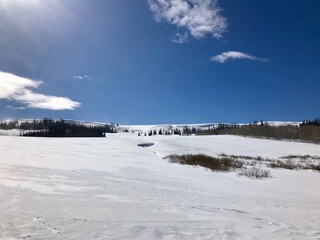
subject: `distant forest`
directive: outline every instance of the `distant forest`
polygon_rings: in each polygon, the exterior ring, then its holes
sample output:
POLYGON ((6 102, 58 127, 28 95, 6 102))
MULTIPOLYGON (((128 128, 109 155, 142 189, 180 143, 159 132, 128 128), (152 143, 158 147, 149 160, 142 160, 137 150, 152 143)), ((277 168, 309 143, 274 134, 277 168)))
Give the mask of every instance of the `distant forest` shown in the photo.
POLYGON ((111 126, 106 124, 96 125, 87 125, 77 122, 68 121, 62 120, 54 120, 45 118, 40 120, 26 121, 20 123, 16 120, 1 122, 0 125, 0 129, 8 130, 15 129, 20 129, 21 131, 20 135, 30 137, 104 137, 106 133, 113 133, 117 131, 111 126))
POLYGON ((320 120, 318 117, 317 119, 306 121, 304 121, 300 124, 296 126, 291 125, 275 126, 267 124, 262 121, 244 125, 234 124, 220 124, 215 128, 204 130, 198 130, 195 135, 236 135, 248 137, 268 138, 272 139, 283 140, 281 139, 295 140, 320 143, 320 120))
MULTIPOLYGON (((230 124, 218 124, 214 126, 211 126, 206 129, 201 129, 194 126, 181 129, 176 128, 172 129, 149 130, 148 132, 139 132, 138 136, 171 135, 235 135, 248 137, 267 138, 281 140, 285 139, 289 140, 311 142, 320 143, 320 119, 318 118, 312 120, 306 120, 298 125, 289 125, 277 126, 271 125, 262 121, 256 121, 250 124, 242 124, 242 125, 234 123, 230 124)), ((106 133, 115 133, 117 129, 112 125, 105 124, 93 125, 80 123, 75 121, 65 120, 54 120, 45 118, 40 120, 24 121, 20 122, 16 120, 0 122, 0 129, 8 130, 15 129, 20 129, 21 131, 20 136, 44 137, 104 137, 106 133)))
POLYGON ((141 132, 138 133, 138 136, 146 136, 163 135, 181 135, 182 133, 182 131, 181 130, 177 128, 173 129, 164 129, 166 128, 157 130, 155 129, 147 131, 149 132, 144 132, 144 134, 141 132))

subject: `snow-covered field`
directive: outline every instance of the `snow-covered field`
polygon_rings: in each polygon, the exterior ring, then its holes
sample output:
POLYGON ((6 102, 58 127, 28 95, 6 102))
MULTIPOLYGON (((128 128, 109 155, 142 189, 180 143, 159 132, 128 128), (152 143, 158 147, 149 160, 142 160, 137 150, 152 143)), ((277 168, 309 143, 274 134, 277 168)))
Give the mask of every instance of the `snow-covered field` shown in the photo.
POLYGON ((222 153, 277 158, 291 154, 304 155, 320 155, 320 145, 227 136, 165 136, 139 137, 135 134, 126 134, 122 133, 94 139, 40 138, 30 138, 7 136, 0 136, 0 239, 167 239, 320 239, 320 173, 308 170, 298 171, 279 169, 271 169, 272 178, 257 180, 238 176, 236 172, 222 173, 213 172, 200 168, 169 163, 162 158, 170 154, 202 153, 214 156, 222 153), (136 144, 148 142, 155 143, 151 148, 141 148, 136 144))

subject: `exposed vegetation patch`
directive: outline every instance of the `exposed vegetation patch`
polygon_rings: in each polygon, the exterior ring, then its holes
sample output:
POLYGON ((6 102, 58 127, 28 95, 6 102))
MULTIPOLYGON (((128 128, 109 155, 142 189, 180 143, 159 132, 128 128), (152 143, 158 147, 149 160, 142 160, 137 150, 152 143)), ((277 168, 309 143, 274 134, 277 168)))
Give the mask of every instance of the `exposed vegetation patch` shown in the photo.
POLYGON ((320 164, 316 165, 311 165, 311 169, 317 171, 319 171, 320 173, 320 164))
POLYGON ((281 157, 281 159, 300 159, 305 160, 307 159, 320 160, 320 156, 303 155, 289 155, 281 157))
POLYGON ((266 178, 270 178, 272 177, 270 171, 270 170, 258 168, 257 167, 254 167, 250 168, 243 168, 238 172, 239 176, 245 176, 251 178, 259 179, 266 178))
POLYGON ((230 157, 234 159, 250 160, 257 161, 261 161, 270 162, 274 161, 273 159, 265 158, 264 158, 260 156, 256 156, 240 155, 228 155, 224 153, 219 154, 220 157, 230 157))
POLYGON ((264 158, 260 156, 252 157, 254 156, 240 155, 228 155, 223 153, 218 155, 218 157, 214 157, 202 154, 198 154, 172 155, 167 156, 165 159, 169 159, 169 162, 183 164, 183 165, 200 166, 213 171, 219 171, 223 172, 234 171, 238 171, 238 176, 244 176, 255 179, 268 178, 272 178, 271 172, 266 168, 279 168, 293 170, 309 170, 320 171, 320 159, 318 156, 304 155, 290 155, 281 157, 277 159, 264 158))
POLYGON ((261 168, 262 167, 276 168, 280 168, 292 170, 313 170, 320 171, 320 156, 304 155, 289 155, 281 157, 277 159, 264 158, 260 156, 255 157, 251 156, 241 155, 228 155, 223 153, 218 156, 223 157, 231 158, 238 161, 242 161, 244 166, 249 166, 261 168))
POLYGON ((213 171, 229 171, 240 168, 243 166, 243 162, 227 157, 214 157, 202 154, 198 154, 194 155, 190 154, 185 154, 187 155, 170 155, 166 158, 172 163, 177 163, 185 165, 200 166, 209 169, 213 171))
POLYGON ((301 169, 301 165, 295 164, 293 163, 295 162, 289 161, 282 161, 278 160, 276 161, 268 164, 268 167, 273 168, 280 168, 292 170, 297 169, 301 169))
POLYGON ((268 167, 273 168, 280 168, 292 170, 311 170, 320 171, 320 164, 304 163, 297 163, 293 161, 289 160, 288 160, 284 162, 280 160, 275 161, 277 162, 270 163, 269 162, 268 167))

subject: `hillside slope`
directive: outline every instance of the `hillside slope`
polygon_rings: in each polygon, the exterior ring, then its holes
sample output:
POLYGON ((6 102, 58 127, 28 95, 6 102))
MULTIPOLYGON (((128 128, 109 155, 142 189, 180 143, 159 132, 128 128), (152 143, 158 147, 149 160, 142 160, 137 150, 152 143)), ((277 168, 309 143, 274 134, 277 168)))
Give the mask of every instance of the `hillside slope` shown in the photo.
POLYGON ((138 137, 134 134, 121 133, 98 139, 63 139, 0 137, 0 193, 1 197, 0 210, 0 239, 233 239, 319 239, 320 216, 318 183, 320 182, 320 173, 311 171, 271 170, 273 178, 262 180, 255 180, 238 176, 236 172, 222 173, 212 172, 201 168, 168 163, 163 157, 173 153, 203 153, 215 156, 220 153, 270 157, 277 157, 293 154, 301 154, 320 155, 319 145, 245 138, 229 136, 206 136, 200 137, 168 136, 138 137), (153 147, 141 148, 136 144, 150 141, 154 143, 153 147))

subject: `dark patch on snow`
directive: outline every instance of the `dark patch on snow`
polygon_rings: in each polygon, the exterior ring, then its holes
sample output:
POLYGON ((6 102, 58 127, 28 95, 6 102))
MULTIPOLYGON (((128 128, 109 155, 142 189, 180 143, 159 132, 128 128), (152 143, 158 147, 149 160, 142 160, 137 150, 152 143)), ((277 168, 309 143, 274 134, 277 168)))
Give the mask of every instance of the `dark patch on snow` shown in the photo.
POLYGON ((149 147, 154 145, 154 143, 140 143, 142 144, 138 144, 137 146, 142 147, 149 147))

